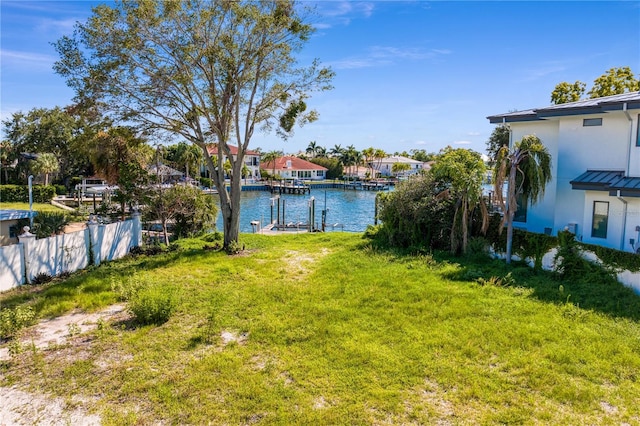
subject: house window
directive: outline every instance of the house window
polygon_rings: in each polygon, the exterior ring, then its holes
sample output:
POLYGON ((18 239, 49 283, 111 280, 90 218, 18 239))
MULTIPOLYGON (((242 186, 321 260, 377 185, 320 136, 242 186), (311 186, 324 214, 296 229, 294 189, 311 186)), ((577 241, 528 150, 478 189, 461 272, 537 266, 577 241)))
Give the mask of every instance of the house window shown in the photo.
POLYGON ((527 209, 528 205, 526 197, 523 196, 523 194, 519 194, 516 196, 516 200, 517 208, 515 212, 513 220, 515 222, 525 223, 527 220, 527 209))
POLYGON ((594 201, 593 214, 592 225, 592 229, 591 236, 595 238, 607 238, 607 231, 609 211, 609 202, 594 201))
POLYGON ((639 146, 640 148, 640 114, 638 115, 637 126, 637 131, 636 146, 639 146))
POLYGON ((602 118, 586 118, 588 119, 583 119, 583 127, 596 126, 602 126, 602 118))

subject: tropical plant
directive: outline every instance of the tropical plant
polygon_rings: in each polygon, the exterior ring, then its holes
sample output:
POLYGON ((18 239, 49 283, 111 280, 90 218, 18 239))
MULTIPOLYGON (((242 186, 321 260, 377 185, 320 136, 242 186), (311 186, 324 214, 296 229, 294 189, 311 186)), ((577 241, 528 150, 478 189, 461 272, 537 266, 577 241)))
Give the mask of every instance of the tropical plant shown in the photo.
POLYGON ((398 176, 410 170, 411 168, 410 164, 402 162, 394 162, 391 169, 392 174, 398 176))
POLYGON ((309 156, 314 157, 316 153, 316 151, 317 145, 315 141, 311 141, 306 149, 306 152, 309 156))
POLYGON ((543 198, 546 185, 551 179, 551 156, 538 137, 529 135, 524 137, 511 148, 505 146, 498 151, 494 173, 494 187, 497 201, 502 205, 503 217, 501 228, 507 223, 506 263, 511 263, 513 239, 513 221, 517 207, 518 196, 527 202, 534 204, 543 198), (503 195, 505 183, 507 187, 507 194, 506 201, 503 195))
POLYGON ((275 176, 276 160, 284 154, 281 151, 273 150, 263 154, 261 158, 261 162, 266 166, 270 165, 272 168, 271 179, 275 178, 275 176))
POLYGON ((34 223, 33 230, 30 231, 35 234, 37 238, 44 238, 61 233, 70 222, 69 218, 65 213, 51 212, 44 212, 39 212, 34 217, 34 223))
POLYGON ((43 153, 38 155, 37 159, 33 162, 33 169, 36 173, 45 175, 45 186, 49 184, 49 174, 53 173, 59 170, 59 163, 55 155, 51 153, 43 153))
POLYGON ((479 153, 463 148, 454 149, 447 147, 430 170, 434 178, 447 186, 449 194, 455 201, 455 210, 451 232, 451 250, 454 254, 459 250, 466 254, 468 242, 471 217, 474 209, 478 208, 481 213, 482 222, 481 231, 486 232, 489 223, 487 207, 482 197, 482 186, 486 173, 486 168, 479 153))
POLYGON ((63 37, 54 45, 61 57, 54 69, 64 77, 80 99, 96 99, 118 119, 139 122, 149 127, 174 134, 202 148, 205 161, 219 194, 222 213, 225 247, 238 240, 241 190, 241 170, 255 127, 275 128, 282 138, 292 134, 294 126, 317 120, 316 111, 307 111, 306 100, 312 92, 329 89, 334 73, 313 60, 307 67, 297 68, 295 54, 301 50, 314 31, 294 1, 260 2, 240 2, 196 0, 187 2, 163 2, 151 0, 143 2, 119 2, 114 5, 98 5, 86 23, 77 23, 73 37, 63 37), (228 191, 222 162, 225 158, 230 160, 232 171, 228 191), (216 165, 206 148, 214 139, 219 145, 216 165), (231 154, 230 141, 236 144, 237 154, 231 154))
POLYGON ((335 144, 334 147, 329 150, 329 154, 334 157, 341 157, 342 154, 344 150, 340 144, 335 144))

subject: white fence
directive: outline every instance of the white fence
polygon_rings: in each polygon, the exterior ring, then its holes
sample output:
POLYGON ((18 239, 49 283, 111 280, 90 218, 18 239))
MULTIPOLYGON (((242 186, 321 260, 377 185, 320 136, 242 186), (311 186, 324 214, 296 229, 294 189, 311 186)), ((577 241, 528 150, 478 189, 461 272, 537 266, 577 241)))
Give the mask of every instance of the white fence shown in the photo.
MULTIPOLYGON (((616 276, 617 280, 622 284, 632 289, 636 294, 640 295, 640 272, 633 272, 626 270, 621 271, 617 271, 616 276)), ((553 248, 542 257, 542 269, 552 271, 556 269, 554 261, 557 252, 557 248, 553 248)), ((589 261, 597 263, 602 263, 600 259, 593 253, 588 251, 583 251, 582 256, 589 261)), ((506 257, 504 253, 493 252, 494 257, 503 259, 506 257)), ((531 268, 534 266, 534 261, 530 258, 525 259, 531 268)), ((521 260, 519 256, 513 255, 513 260, 521 260)))
POLYGON ((106 225, 89 223, 87 229, 72 233, 54 236, 38 240, 33 236, 21 237, 18 244, 0 247, 0 291, 5 291, 31 281, 40 274, 55 276, 65 272, 73 272, 87 267, 92 259, 94 265, 123 257, 129 252, 130 248, 141 244, 141 224, 139 215, 134 215, 133 219, 106 225))

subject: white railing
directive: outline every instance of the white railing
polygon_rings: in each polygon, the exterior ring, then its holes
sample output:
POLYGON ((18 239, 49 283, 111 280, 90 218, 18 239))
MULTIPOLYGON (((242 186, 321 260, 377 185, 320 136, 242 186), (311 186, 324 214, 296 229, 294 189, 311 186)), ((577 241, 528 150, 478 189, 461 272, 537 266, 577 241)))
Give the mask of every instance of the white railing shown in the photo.
POLYGON ((109 224, 88 223, 86 229, 76 232, 54 236, 37 240, 34 235, 28 233, 20 237, 20 243, 8 246, 0 246, 0 291, 5 291, 30 282, 36 277, 41 274, 52 276, 73 272, 87 267, 92 259, 94 265, 98 265, 103 262, 120 258, 126 255, 132 247, 141 245, 141 224, 139 215, 135 213, 133 219, 109 224))

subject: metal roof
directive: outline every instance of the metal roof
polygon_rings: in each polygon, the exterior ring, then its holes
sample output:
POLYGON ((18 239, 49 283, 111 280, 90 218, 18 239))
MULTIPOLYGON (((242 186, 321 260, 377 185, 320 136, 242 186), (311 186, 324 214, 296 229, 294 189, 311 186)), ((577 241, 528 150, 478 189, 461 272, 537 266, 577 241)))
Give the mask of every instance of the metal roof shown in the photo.
POLYGON ((32 213, 34 217, 38 213, 36 212, 31 213, 29 210, 5 209, 0 210, 0 221, 16 220, 20 219, 29 218, 32 213))
POLYGON ((618 195, 619 190, 621 196, 640 197, 640 177, 625 177, 623 171, 597 170, 587 170, 587 171, 571 181, 572 189, 581 190, 586 190, 607 191, 611 196, 618 195))
POLYGON ((532 121, 540 120, 551 117, 560 116, 603 113, 617 110, 622 111, 626 103, 627 109, 640 109, 640 91, 627 93, 598 98, 581 100, 576 102, 567 103, 538 108, 495 115, 487 117, 491 123, 496 124, 505 122, 532 121))

